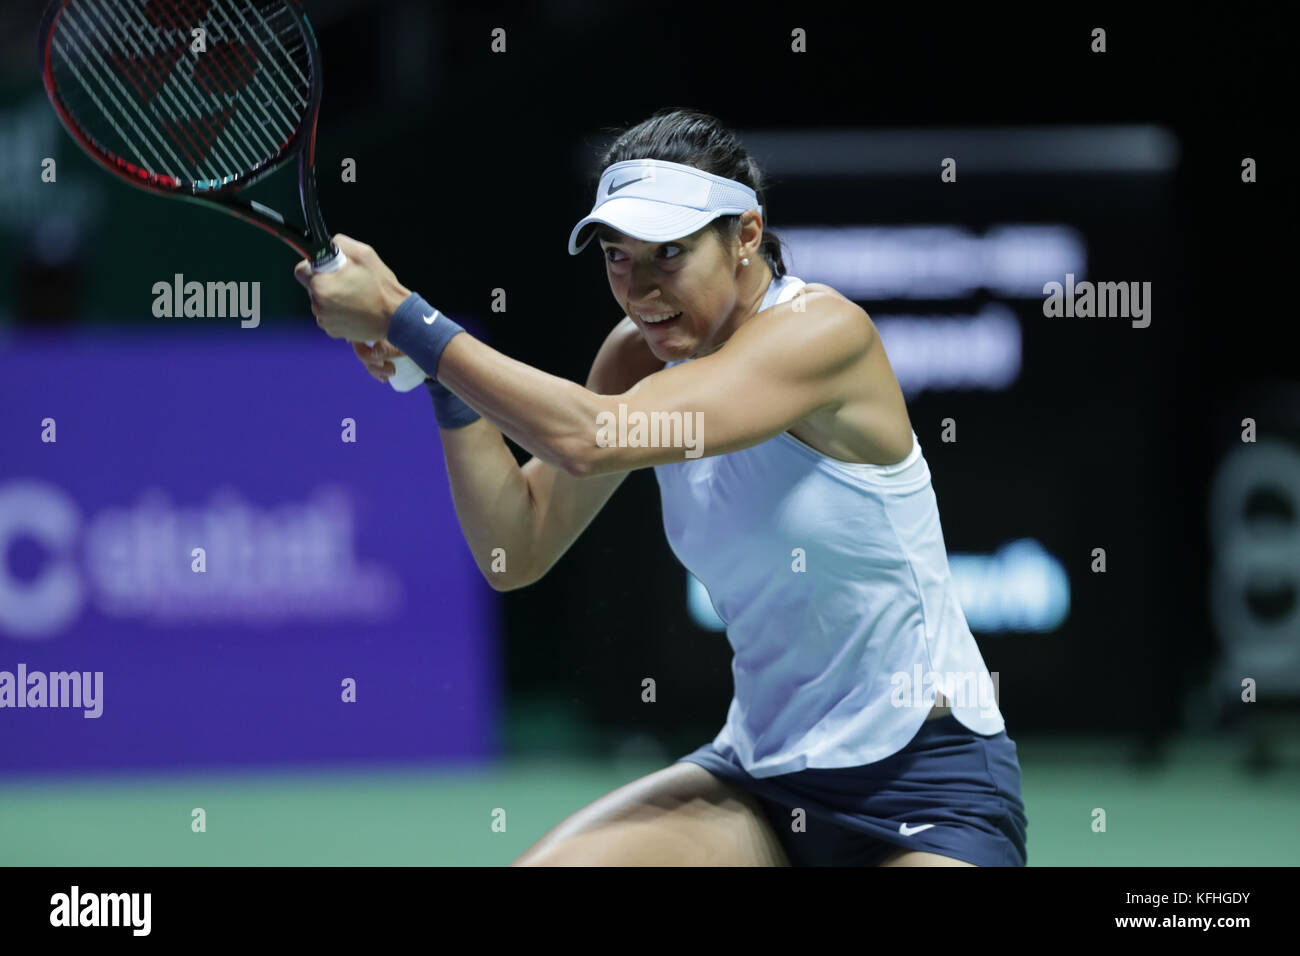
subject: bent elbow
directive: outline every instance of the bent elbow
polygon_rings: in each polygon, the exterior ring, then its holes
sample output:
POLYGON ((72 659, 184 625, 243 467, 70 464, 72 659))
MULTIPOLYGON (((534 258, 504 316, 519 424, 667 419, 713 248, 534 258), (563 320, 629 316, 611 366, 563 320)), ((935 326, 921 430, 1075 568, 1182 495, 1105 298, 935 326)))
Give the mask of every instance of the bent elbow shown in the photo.
POLYGON ((502 572, 496 572, 488 570, 483 572, 484 579, 493 590, 499 593, 511 591, 516 589, 522 585, 517 578, 513 578, 502 572))
POLYGON ((572 477, 581 478, 589 477, 596 473, 597 463, 596 454, 600 449, 588 444, 575 442, 568 447, 561 449, 557 456, 560 469, 572 477))
POLYGON ((503 571, 494 571, 487 569, 482 571, 484 577, 488 584, 495 592, 502 593, 517 590, 529 586, 541 577, 539 575, 515 573, 511 574, 503 571))

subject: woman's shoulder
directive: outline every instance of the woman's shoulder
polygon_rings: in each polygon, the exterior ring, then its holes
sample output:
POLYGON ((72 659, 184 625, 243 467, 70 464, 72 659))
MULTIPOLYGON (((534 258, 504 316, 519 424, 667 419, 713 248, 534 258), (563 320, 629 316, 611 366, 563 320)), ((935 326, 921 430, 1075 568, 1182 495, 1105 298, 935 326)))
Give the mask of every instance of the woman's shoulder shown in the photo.
MULTIPOLYGON (((845 338, 874 337, 874 324, 863 308, 831 286, 821 283, 807 283, 800 279, 793 279, 797 286, 792 283, 783 288, 776 303, 768 309, 772 314, 772 323, 795 323, 805 335, 833 337, 837 349, 847 344, 845 338)), ((791 277, 785 276, 780 281, 790 284, 791 277)))
POLYGON ((824 295, 831 301, 856 308, 860 308, 855 302, 842 294, 831 286, 823 283, 804 283, 797 294, 802 295, 824 295))
POLYGON ((804 283, 795 294, 794 299, 803 299, 795 307, 796 311, 805 313, 812 312, 829 317, 834 325, 855 337, 866 336, 867 341, 873 341, 877 334, 874 324, 866 310, 831 286, 821 283, 804 283))

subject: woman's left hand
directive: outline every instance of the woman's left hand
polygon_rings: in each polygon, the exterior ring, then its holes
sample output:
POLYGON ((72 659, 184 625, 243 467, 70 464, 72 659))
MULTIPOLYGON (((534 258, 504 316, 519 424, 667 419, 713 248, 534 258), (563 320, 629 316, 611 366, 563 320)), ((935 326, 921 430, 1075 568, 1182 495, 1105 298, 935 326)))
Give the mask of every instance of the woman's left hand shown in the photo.
POLYGON ((373 342, 386 338, 392 315, 410 293, 370 247, 339 233, 332 239, 349 260, 343 268, 333 272, 314 274, 307 259, 302 261, 294 269, 295 279, 308 291, 317 323, 330 337, 352 341, 373 342))

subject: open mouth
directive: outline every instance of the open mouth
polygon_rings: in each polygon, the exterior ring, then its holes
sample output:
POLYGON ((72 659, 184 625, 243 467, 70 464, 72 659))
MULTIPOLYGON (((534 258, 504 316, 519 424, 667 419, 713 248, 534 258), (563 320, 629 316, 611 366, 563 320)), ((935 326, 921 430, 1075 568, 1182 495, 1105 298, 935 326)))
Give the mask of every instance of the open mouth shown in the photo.
POLYGON ((639 316, 644 324, 652 326, 661 326, 671 324, 680 319, 683 313, 679 311, 673 314, 653 317, 644 316, 644 315, 639 316))

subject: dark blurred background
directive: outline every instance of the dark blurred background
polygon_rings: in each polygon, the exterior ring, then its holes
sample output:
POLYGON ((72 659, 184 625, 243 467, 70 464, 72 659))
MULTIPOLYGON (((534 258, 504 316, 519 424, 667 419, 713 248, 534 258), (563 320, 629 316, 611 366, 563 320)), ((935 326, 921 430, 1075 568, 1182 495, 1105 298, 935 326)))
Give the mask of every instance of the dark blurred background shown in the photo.
MULTIPOLYGON (((620 317, 596 252, 567 256, 567 232, 592 202, 598 152, 615 131, 670 105, 703 109, 737 130, 768 173, 768 224, 786 240, 789 271, 845 290, 878 322, 931 469, 955 577, 1014 739, 1104 743, 1107 760, 1141 768, 1217 739, 1236 771, 1287 765, 1300 682, 1300 468, 1300 397, 1285 293, 1297 199, 1282 151, 1297 67, 1279 13, 1245 6, 1207 17, 921 11, 907 16, 862 6, 677 3, 493 5, 307 0, 327 68, 317 151, 323 210, 329 227, 373 244, 402 280, 513 358, 581 383, 605 334, 620 317), (1043 317, 1043 282, 1076 279, 1151 283, 1152 322, 1043 317), (1258 680, 1259 703, 1241 704, 1242 678, 1258 680), (940 182, 940 160, 956 158, 958 182, 940 182), (1258 162, 1258 183, 1242 183, 1244 158, 1258 162), (1257 421, 1257 442, 1242 442, 1242 419, 1257 421), (956 420, 957 442, 939 440, 945 418, 956 420), (806 30, 806 53, 791 52, 793 29, 806 30), (1095 28, 1106 30, 1106 53, 1090 52, 1095 28), (346 158, 356 160, 356 183, 339 181, 346 158), (493 29, 505 29, 506 52, 491 52, 493 29), (1093 573, 1094 548, 1106 549, 1106 573, 1093 573), (490 310, 500 288, 508 308, 490 310)), ((698 746, 720 729, 731 693, 728 643, 665 542, 654 474, 635 472, 551 574, 531 587, 497 596, 464 569, 428 399, 386 393, 338 342, 304 374, 325 391, 346 380, 369 414, 394 421, 368 478, 391 484, 383 462, 405 462, 404 481, 427 481, 436 493, 401 500, 401 508, 433 508, 441 541, 409 559, 456 565, 458 586, 488 604, 468 639, 494 648, 475 675, 482 736, 459 757, 617 760, 653 768, 698 746), (641 703, 643 678, 658 681, 658 704, 641 703)), ((33 41, 40 6, 6 3, 0 22, 0 353, 7 369, 51 363, 49 388, 58 388, 60 343, 119 339, 183 355, 188 340, 259 351, 261 340, 314 343, 319 336, 282 244, 231 219, 136 192, 96 170, 59 126, 38 82, 33 41), (172 277, 260 280, 263 323, 255 335, 232 321, 153 319, 151 285, 172 277), (58 160, 58 185, 40 182, 41 158, 58 160)), ((0 383, 5 431, 0 482, 41 476, 31 420, 17 421, 16 377, 0 383)), ((255 187, 269 206, 295 209, 295 177, 286 172, 255 187)), ((37 646, 0 633, 1 669, 37 646)), ((351 752, 286 753, 286 760, 365 759, 364 739, 351 752)), ((449 760, 456 748, 442 743, 389 755, 449 760)), ((382 561, 386 539, 371 526, 370 552, 382 561)), ((214 372, 205 386, 217 402, 227 384, 214 372)), ((9 770, 40 769, 14 750, 9 770)), ((366 514, 396 519, 377 501, 366 514)))

